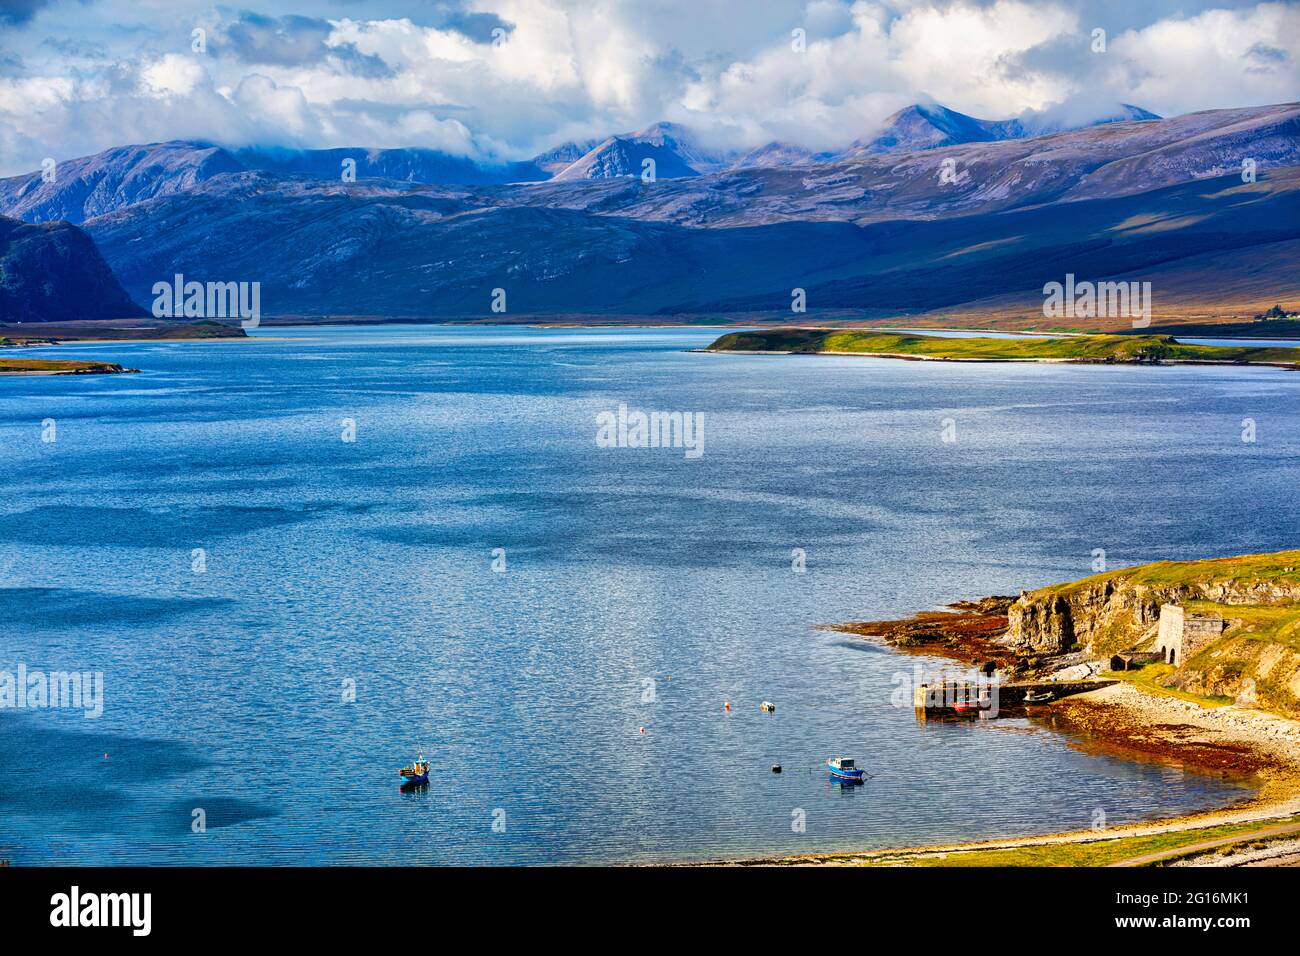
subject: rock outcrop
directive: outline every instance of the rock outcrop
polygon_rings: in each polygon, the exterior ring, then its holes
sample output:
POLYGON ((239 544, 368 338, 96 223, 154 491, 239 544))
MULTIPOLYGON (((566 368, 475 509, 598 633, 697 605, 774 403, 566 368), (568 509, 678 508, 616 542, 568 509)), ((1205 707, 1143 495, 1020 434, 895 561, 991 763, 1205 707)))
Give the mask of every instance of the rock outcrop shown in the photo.
POLYGON ((1283 643, 1257 640, 1247 633, 1222 641, 1195 658, 1192 666, 1180 668, 1171 675, 1166 684, 1188 692, 1205 696, 1230 698, 1246 706, 1256 706, 1300 719, 1300 650, 1283 643))
POLYGON ((1144 580, 1143 569, 1131 569, 1132 573, 1122 571, 1096 576, 1073 584, 1024 593, 1008 610, 1008 630, 1004 640, 1021 653, 1056 654, 1077 647, 1095 654, 1109 654, 1135 645, 1155 632, 1162 604, 1183 604, 1189 601, 1207 601, 1223 605, 1267 605, 1300 602, 1300 585, 1287 578, 1264 579, 1207 577, 1199 581, 1193 572, 1184 580, 1154 583, 1144 580))
POLYGON ((129 298, 89 236, 80 229, 66 222, 31 225, 0 216, 0 324, 125 318, 145 315, 144 310, 129 298))

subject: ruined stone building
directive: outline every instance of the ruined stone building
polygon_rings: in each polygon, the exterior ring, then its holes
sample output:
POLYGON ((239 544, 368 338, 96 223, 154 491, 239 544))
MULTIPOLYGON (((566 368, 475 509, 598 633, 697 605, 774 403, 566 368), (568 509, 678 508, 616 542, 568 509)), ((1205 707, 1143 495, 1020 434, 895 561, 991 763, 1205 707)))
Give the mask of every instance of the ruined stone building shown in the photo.
POLYGON ((1156 648, 1162 661, 1178 666, 1222 635, 1227 624, 1222 617, 1186 613, 1182 606, 1166 604, 1161 607, 1156 648))

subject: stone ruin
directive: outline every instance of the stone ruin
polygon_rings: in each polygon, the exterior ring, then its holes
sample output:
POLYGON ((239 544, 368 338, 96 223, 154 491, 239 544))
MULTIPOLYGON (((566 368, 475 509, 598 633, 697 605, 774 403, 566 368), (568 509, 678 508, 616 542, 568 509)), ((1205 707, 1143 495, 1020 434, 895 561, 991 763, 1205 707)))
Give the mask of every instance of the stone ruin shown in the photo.
POLYGON ((1160 661, 1179 666, 1222 635, 1227 625, 1222 617, 1210 615, 1198 615, 1187 613, 1182 606, 1166 604, 1161 606, 1156 648, 1160 661))

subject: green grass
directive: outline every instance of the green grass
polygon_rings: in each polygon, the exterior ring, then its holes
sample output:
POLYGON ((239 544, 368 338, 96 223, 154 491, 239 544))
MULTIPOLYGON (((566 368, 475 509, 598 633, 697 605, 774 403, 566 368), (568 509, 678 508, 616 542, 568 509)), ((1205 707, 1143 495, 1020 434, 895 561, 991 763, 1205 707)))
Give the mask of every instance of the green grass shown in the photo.
POLYGON ((1130 582, 1155 587, 1164 587, 1195 583, 1209 584, 1233 581, 1244 582, 1284 582, 1289 585, 1300 585, 1300 549, 1279 552, 1180 562, 1163 561, 1105 572, 1070 582, 1047 587, 1039 590, 1064 596, 1096 585, 1122 578, 1130 582))
POLYGON ((852 330, 783 328, 721 335, 709 348, 718 351, 754 351, 804 353, 871 353, 935 359, 996 361, 1016 360, 1135 363, 1161 361, 1211 361, 1237 363, 1290 363, 1300 365, 1300 349, 1279 348, 1202 346, 1182 344, 1169 335, 1097 335, 1056 338, 964 338, 852 330))
POLYGON ((1073 844, 1058 844, 997 849, 950 852, 941 856, 868 858, 864 863, 873 866, 902 865, 936 867, 1019 867, 1104 866, 1147 854, 1189 846, 1225 837, 1249 833, 1275 825, 1277 821, 1257 821, 1191 830, 1073 844))
POLYGON ((1109 672, 1105 676, 1130 683, 1150 693, 1173 697, 1207 707, 1217 707, 1224 706, 1233 702, 1231 697, 1197 695, 1178 689, 1165 686, 1159 682, 1173 673, 1175 668, 1168 664, 1149 664, 1136 670, 1113 672, 1109 672))

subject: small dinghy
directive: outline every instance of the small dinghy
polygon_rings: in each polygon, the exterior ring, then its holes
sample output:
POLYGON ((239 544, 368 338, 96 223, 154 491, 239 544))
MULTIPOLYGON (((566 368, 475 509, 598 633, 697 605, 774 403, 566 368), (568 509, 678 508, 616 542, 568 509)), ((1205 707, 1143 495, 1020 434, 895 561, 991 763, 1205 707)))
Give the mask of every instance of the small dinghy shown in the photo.
POLYGON ((828 759, 827 764, 831 776, 839 779, 857 781, 861 780, 864 773, 863 769, 856 768, 854 758, 840 758, 828 759))
POLYGON ((1052 701, 1054 695, 1049 691, 1036 691, 1028 691, 1023 698, 1025 704, 1044 704, 1052 701))
POLYGON ((403 787, 426 785, 429 781, 429 764, 422 754, 419 754, 413 763, 398 770, 401 777, 403 787))

